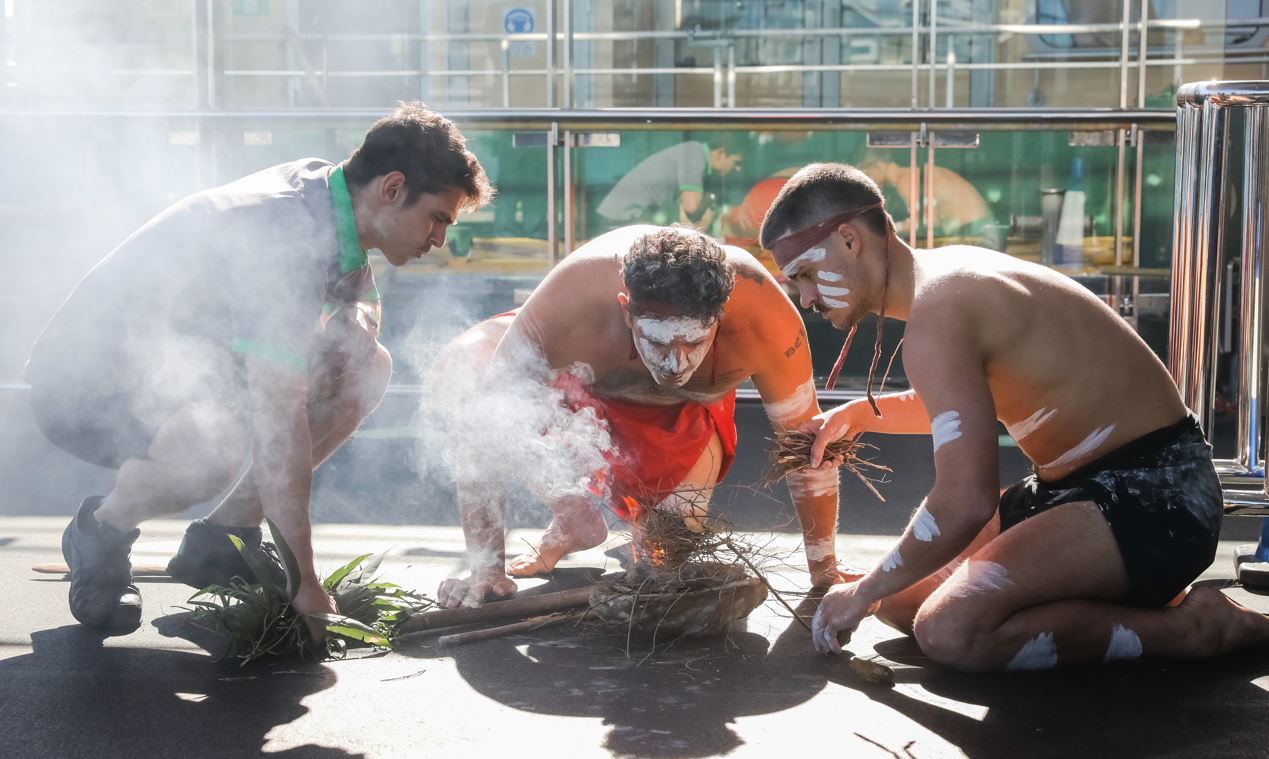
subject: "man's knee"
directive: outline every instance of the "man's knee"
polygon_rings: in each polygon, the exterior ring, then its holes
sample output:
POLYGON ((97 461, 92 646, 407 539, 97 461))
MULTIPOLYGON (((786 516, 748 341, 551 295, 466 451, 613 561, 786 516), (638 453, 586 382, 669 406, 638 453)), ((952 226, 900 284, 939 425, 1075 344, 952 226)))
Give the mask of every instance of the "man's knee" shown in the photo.
POLYGON ((980 671, 991 669, 995 663, 992 653, 992 632, 982 621, 986 616, 974 612, 964 604, 946 603, 933 605, 927 601, 916 614, 912 624, 912 634, 924 654, 932 660, 955 669, 969 671, 980 671))
POLYGON ((344 378, 336 392, 336 397, 340 400, 354 405, 360 418, 365 418, 378 406, 385 394, 393 372, 393 362, 390 352, 381 344, 376 343, 375 351, 360 369, 344 378))

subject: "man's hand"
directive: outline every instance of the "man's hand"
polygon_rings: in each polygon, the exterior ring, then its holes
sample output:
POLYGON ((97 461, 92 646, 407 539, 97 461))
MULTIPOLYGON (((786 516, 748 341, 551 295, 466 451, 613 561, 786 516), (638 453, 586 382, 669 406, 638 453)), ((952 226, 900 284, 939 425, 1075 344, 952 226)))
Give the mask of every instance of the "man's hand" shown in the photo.
POLYGON ((838 637, 838 633, 845 633, 845 642, 849 641, 850 637, 863 619, 876 612, 880 605, 880 600, 871 600, 859 592, 858 581, 836 585, 825 594, 813 618, 811 635, 813 644, 818 653, 841 653, 842 649, 838 637))
POLYGON ((873 413, 871 407, 865 399, 857 399, 815 416, 803 429, 815 434, 816 438, 812 445, 810 466, 814 468, 839 465, 841 461, 824 461, 824 451, 829 444, 845 437, 853 439, 870 429, 877 417, 873 413))
POLYGON ((466 579, 450 578, 443 581, 438 590, 438 603, 443 608, 453 608, 457 607, 476 608, 482 606, 485 601, 503 598, 513 595, 517 589, 516 583, 503 572, 498 570, 473 572, 466 579))
MULTIPOLYGON (((292 605, 296 612, 302 615, 319 613, 340 614, 334 600, 316 579, 301 581, 300 587, 292 605)), ((319 645, 324 641, 326 621, 305 618, 305 622, 312 640, 319 645)))

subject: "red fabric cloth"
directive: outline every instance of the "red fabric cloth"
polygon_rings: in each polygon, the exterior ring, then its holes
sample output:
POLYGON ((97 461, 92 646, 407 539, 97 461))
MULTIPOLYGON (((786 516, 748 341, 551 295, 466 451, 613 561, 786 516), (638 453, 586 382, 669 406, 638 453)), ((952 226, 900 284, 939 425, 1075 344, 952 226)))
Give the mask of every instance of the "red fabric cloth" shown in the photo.
POLYGON ((618 517, 630 522, 638 514, 632 514, 624 498, 629 497, 645 507, 659 503, 680 485, 716 433, 723 445, 718 480, 727 474, 734 459, 737 441, 737 428, 735 422, 735 389, 731 390, 722 398, 711 403, 689 402, 667 406, 645 405, 596 396, 573 375, 561 375, 556 385, 564 390, 567 404, 575 410, 585 407, 592 408, 598 417, 607 423, 613 444, 612 450, 605 456, 610 466, 609 478, 597 477, 600 487, 606 481, 611 491, 611 504, 618 517))

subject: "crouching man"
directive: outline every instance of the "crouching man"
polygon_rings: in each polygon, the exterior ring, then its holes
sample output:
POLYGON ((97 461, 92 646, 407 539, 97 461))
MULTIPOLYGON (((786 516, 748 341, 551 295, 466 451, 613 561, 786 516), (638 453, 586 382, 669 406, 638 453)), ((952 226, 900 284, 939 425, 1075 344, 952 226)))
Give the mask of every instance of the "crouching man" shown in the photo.
POLYGON ((172 576, 196 587, 254 578, 228 536, 238 535, 250 550, 260 550, 262 516, 270 516, 297 557, 300 576, 290 578, 300 613, 335 610, 315 573, 310 536, 309 501, 313 470, 345 441, 381 400, 391 372, 391 357, 378 341, 379 297, 365 251, 378 248, 392 265, 401 266, 442 244, 461 207, 477 208, 492 195, 482 168, 453 124, 418 104, 406 104, 372 126, 360 147, 340 166, 312 158, 284 164, 184 199, 155 218, 113 250, 79 283, 32 349, 26 372, 35 419, 51 442, 79 458, 120 472, 112 492, 85 499, 64 534, 63 550, 71 571, 70 611, 83 625, 127 633, 141 623, 141 597, 131 578, 130 550, 142 521, 230 493, 208 518, 192 523, 168 569, 172 576))
MULTIPOLYGON (((455 460, 460 511, 472 570, 469 577, 444 580, 437 596, 442 606, 474 606, 515 591, 514 578, 549 572, 564 555, 601 544, 608 532, 602 506, 637 524, 642 508, 672 510, 691 524, 705 515, 713 488, 727 472, 736 448, 735 387, 751 378, 776 429, 795 429, 819 414, 805 334, 799 314, 770 275, 749 255, 686 228, 625 227, 598 237, 569 256, 546 277, 518 313, 480 324, 451 343, 437 365, 440 376, 452 378, 461 367, 489 364, 474 396, 465 400, 471 423, 459 422, 455 446, 469 445, 455 460), (504 540, 505 479, 516 478, 546 500, 554 519, 534 549, 506 567, 504 540)), ((803 533, 812 583, 822 587, 844 579, 836 563, 837 472, 795 474, 789 482, 803 533)))

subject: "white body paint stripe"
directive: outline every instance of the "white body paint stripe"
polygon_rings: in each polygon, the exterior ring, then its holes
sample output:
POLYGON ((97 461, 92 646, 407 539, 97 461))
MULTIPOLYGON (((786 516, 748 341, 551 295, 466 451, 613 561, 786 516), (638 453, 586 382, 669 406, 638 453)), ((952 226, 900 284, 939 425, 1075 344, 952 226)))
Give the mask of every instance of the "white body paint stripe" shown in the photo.
POLYGON ((931 423, 934 451, 936 451, 943 445, 961 437, 959 412, 955 411, 946 411, 935 416, 931 423))
POLYGON ((1066 465, 1082 459, 1086 457, 1097 449, 1109 436, 1117 425, 1110 425, 1094 431, 1078 444, 1061 456, 1048 464, 1044 464, 1041 468, 1051 468, 1066 465))
POLYGON ((842 296, 847 295, 851 292, 848 288, 842 287, 834 287, 821 284, 817 284, 817 289, 822 295, 829 296, 842 296))
POLYGON ((1007 425, 1007 429, 1012 437, 1016 440, 1022 440, 1034 432, 1039 427, 1048 421, 1057 413, 1057 409, 1049 409, 1041 408, 1028 418, 1011 426, 1007 425))
POLYGON ((787 479, 790 491, 795 498, 802 497, 816 497, 836 493, 839 482, 839 468, 834 467, 821 471, 805 471, 792 473, 788 475, 787 479))
POLYGON ((1012 581, 1008 577, 1007 569, 1002 565, 994 562, 982 560, 968 560, 958 568, 957 573, 963 576, 963 580, 959 580, 959 585, 952 593, 953 597, 965 598, 980 593, 1003 590, 1012 585, 1012 581))
POLYGON ((816 562, 835 556, 835 539, 832 537, 810 541, 805 544, 805 550, 806 558, 810 561, 816 562))
POLYGON ((1022 647, 1007 666, 1008 670, 1028 670, 1051 669, 1057 665, 1057 653, 1053 633, 1044 632, 1022 646, 1022 647))
POLYGON ((903 561, 896 545, 885 557, 882 562, 882 571, 889 572, 903 565, 903 561))
POLYGON ((825 248, 820 247, 818 248, 812 248, 804 252, 784 266, 781 270, 788 276, 793 278, 800 264, 805 263, 813 263, 821 261, 825 258, 827 252, 825 248))
POLYGON ((781 422, 799 417, 812 407, 816 399, 816 388, 813 380, 808 380, 783 399, 770 403, 764 403, 764 408, 769 418, 775 421, 781 422))
POLYGON ((1113 629, 1108 648, 1104 658, 1104 662, 1139 659, 1142 654, 1142 648, 1139 636, 1133 631, 1117 623, 1113 629))
POLYGON ((930 542, 941 534, 933 515, 922 505, 917 510, 912 521, 912 527, 913 535, 917 541, 930 542))
POLYGON ((845 308, 849 306, 848 302, 839 300, 825 296, 821 296, 819 299, 821 303, 832 308, 845 308))
POLYGON ((843 280, 844 275, 835 272, 827 271, 817 271, 817 277, 821 280, 827 282, 838 282, 843 280))

